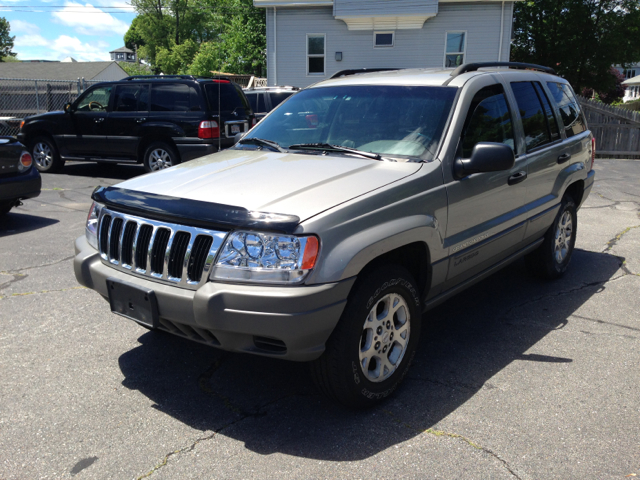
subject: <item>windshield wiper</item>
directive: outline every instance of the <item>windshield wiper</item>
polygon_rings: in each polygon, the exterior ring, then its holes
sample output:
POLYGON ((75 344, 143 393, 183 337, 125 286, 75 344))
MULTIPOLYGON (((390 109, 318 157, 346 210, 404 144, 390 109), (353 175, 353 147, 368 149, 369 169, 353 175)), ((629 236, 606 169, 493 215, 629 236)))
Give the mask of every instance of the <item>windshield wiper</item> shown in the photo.
POLYGON ((377 160, 381 160, 382 158, 379 154, 357 150, 352 148, 339 145, 335 145, 326 143, 308 143, 304 144, 294 144, 289 146, 289 150, 298 149, 314 149, 327 151, 329 150, 342 152, 354 154, 373 159, 377 160))
POLYGON ((251 137, 249 138, 245 138, 241 139, 238 143, 243 144, 252 144, 269 147, 279 152, 283 153, 287 153, 287 150, 280 146, 277 142, 265 139, 259 138, 251 137))

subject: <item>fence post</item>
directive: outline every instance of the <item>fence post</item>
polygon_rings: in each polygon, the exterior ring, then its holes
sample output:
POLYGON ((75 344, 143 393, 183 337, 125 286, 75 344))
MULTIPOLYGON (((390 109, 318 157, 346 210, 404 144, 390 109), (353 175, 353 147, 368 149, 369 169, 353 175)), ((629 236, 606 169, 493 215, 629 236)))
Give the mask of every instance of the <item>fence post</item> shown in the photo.
POLYGON ((48 112, 52 111, 53 109, 52 88, 50 83, 46 83, 46 107, 48 112))
POLYGON ((37 80, 34 80, 35 88, 36 103, 37 113, 37 114, 41 113, 39 111, 39 102, 38 89, 38 85, 37 80))
POLYGON ((81 93, 81 86, 80 79, 78 76, 77 81, 77 95, 79 96, 81 93))

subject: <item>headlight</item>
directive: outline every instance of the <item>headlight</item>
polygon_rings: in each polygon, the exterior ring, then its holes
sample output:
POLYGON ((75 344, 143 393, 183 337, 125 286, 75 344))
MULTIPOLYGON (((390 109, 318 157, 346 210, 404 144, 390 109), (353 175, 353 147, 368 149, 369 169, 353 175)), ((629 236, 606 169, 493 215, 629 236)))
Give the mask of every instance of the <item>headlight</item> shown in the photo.
POLYGON ((230 234, 220 252, 216 263, 209 278, 214 280, 255 283, 288 284, 301 283, 315 264, 319 248, 318 238, 314 236, 297 236, 245 231, 238 231, 230 234))
POLYGON ((97 239, 99 217, 102 206, 94 202, 93 202, 88 215, 87 220, 85 232, 88 243, 97 250, 98 248, 98 237, 97 239))

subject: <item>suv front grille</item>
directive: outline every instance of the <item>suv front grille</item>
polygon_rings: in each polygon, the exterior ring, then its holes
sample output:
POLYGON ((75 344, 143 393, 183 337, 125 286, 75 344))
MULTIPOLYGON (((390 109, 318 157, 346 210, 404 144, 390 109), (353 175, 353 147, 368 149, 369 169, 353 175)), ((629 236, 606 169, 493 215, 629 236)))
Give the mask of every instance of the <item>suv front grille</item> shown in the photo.
POLYGON ((103 262, 114 268, 128 273, 190 289, 196 289, 207 280, 214 259, 226 236, 226 232, 216 231, 147 219, 112 211, 104 207, 101 212, 100 229, 98 233, 100 254, 103 262))

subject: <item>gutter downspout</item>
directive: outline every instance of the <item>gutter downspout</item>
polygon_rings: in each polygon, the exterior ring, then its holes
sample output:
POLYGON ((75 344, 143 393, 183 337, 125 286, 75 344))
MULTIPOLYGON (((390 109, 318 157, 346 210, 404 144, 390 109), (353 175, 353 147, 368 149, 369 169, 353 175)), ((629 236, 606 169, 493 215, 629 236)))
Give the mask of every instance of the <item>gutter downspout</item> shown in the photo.
POLYGON ((277 13, 275 5, 274 8, 274 45, 273 49, 274 55, 273 54, 274 69, 273 67, 274 75, 274 85, 278 85, 277 78, 277 13))
POLYGON ((505 1, 502 1, 501 14, 501 20, 500 35, 499 54, 498 61, 501 62, 502 60, 503 41, 504 35, 504 13, 505 1))

